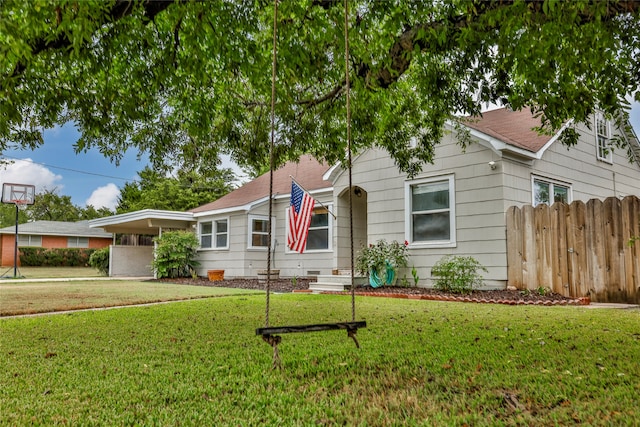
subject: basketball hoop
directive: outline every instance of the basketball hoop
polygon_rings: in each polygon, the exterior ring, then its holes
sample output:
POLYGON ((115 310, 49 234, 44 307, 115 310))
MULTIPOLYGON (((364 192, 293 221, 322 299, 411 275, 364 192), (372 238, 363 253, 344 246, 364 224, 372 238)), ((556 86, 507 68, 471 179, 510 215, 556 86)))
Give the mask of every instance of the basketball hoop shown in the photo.
POLYGON ((22 210, 28 205, 32 205, 34 203, 28 203, 27 201, 23 200, 13 200, 7 203, 13 204, 15 205, 17 209, 22 210))
POLYGON ((9 204, 14 204, 17 206, 33 205, 35 201, 35 186, 27 184, 7 183, 3 183, 2 192, 2 203, 9 204))
POLYGON ((14 253, 14 278, 17 278, 18 253, 18 214, 19 208, 29 205, 33 205, 35 201, 35 186, 28 184, 7 183, 3 183, 1 202, 7 204, 13 204, 16 206, 15 221, 14 253))

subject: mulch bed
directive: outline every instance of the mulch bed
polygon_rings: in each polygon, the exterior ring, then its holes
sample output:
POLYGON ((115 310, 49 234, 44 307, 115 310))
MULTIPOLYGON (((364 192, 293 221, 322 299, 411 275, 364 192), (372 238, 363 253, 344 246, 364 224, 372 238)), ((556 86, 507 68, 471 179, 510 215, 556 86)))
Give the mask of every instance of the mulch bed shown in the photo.
MULTIPOLYGON (((372 288, 367 286, 356 288, 356 295, 387 297, 466 302, 489 303, 497 303, 515 305, 588 305, 590 301, 586 298, 574 299, 550 292, 543 295, 533 291, 528 293, 515 290, 477 290, 467 295, 452 294, 432 289, 416 287, 390 287, 372 288)), ((157 281, 201 286, 224 287, 261 290, 265 290, 265 283, 254 279, 227 279, 220 281, 210 281, 206 278, 180 278, 178 279, 158 279, 157 281)), ((304 292, 308 290, 309 284, 314 280, 307 278, 297 278, 295 282, 291 279, 279 279, 270 281, 270 291, 276 293, 304 292)))

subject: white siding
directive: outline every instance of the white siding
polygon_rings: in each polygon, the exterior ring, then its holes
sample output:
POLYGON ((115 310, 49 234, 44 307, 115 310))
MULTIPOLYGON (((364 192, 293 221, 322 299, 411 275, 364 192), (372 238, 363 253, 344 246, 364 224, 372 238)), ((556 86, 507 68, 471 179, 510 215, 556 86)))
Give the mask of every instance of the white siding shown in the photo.
MULTIPOLYGON (((198 217, 198 222, 214 221, 218 219, 229 218, 229 248, 221 250, 213 249, 203 249, 198 252, 198 260, 201 264, 198 270, 198 275, 207 276, 207 270, 220 269, 225 271, 225 278, 244 277, 256 277, 259 270, 267 269, 267 248, 249 248, 248 242, 249 236, 249 217, 254 215, 268 217, 268 202, 253 207, 249 213, 243 210, 230 213, 213 214, 198 217)), ((275 244, 272 248, 272 269, 280 269, 280 277, 306 276, 310 273, 317 274, 330 274, 333 267, 333 250, 318 252, 308 252, 303 254, 287 253, 286 244, 285 212, 289 205, 289 196, 278 196, 274 201, 272 211, 275 221, 274 236, 275 244)), ((318 200, 325 204, 332 203, 331 194, 326 192, 322 194, 311 194, 318 200)))
MULTIPOLYGON (((506 280, 506 252, 502 182, 499 170, 493 170, 488 166, 489 161, 496 160, 496 153, 478 144, 472 144, 464 154, 452 136, 448 134, 436 148, 436 160, 433 165, 425 165, 422 172, 415 179, 454 175, 455 187, 457 233, 455 247, 424 248, 410 247, 409 269, 400 272, 400 279, 405 275, 412 282, 410 271, 413 265, 417 268, 421 286, 430 285, 430 268, 443 256, 449 254, 472 255, 489 269, 486 285, 490 287, 500 287, 506 280)), ((367 193, 368 243, 375 243, 378 239, 405 241, 405 182, 410 181, 396 166, 383 150, 369 150, 358 157, 354 163, 353 174, 353 184, 363 188, 367 193)), ((347 187, 348 177, 345 171, 334 181, 334 189, 337 194, 347 187)))
MULTIPOLYGON (((505 210, 510 206, 532 204, 531 185, 531 176, 535 175, 565 182, 571 183, 573 199, 587 201, 594 198, 603 199, 614 196, 621 197, 628 195, 640 195, 640 167, 635 163, 629 163, 624 150, 613 150, 613 164, 598 160, 596 154, 596 137, 594 131, 580 124, 577 129, 580 133, 579 141, 575 146, 568 148, 559 142, 552 144, 544 153, 540 159, 535 161, 530 165, 507 159, 500 160, 501 165, 504 169, 505 210)), ((613 129, 613 135, 619 134, 618 129, 613 129)))
MULTIPOLYGON (((403 241, 408 238, 405 234, 405 185, 414 179, 454 176, 456 228, 455 247, 410 247, 409 269, 399 274, 412 281, 410 273, 412 265, 417 268, 421 286, 429 286, 431 267, 446 254, 472 255, 489 270, 484 276, 486 287, 503 287, 507 278, 505 212, 511 205, 532 204, 532 175, 571 184, 573 200, 639 194, 640 168, 635 164, 630 164, 621 149, 613 152, 613 165, 596 159, 596 139, 593 130, 580 126, 581 136, 577 145, 569 149, 556 142, 550 145, 539 160, 531 160, 510 158, 481 141, 470 145, 463 154, 454 134, 447 134, 436 147, 434 164, 424 166, 423 171, 411 180, 401 173, 385 151, 376 149, 369 150, 354 158, 353 185, 363 189, 362 198, 354 198, 354 245, 356 249, 381 239, 403 241), (488 162, 495 162, 495 169, 490 167, 488 162)), ((278 195, 272 208, 275 219, 275 245, 272 268, 279 269, 283 277, 329 274, 333 268, 350 268, 349 233, 348 174, 344 171, 335 174, 333 193, 311 194, 317 199, 328 205, 339 218, 332 220, 332 246, 330 250, 299 254, 286 251, 285 213, 289 203, 288 195, 278 195)), ((245 211, 200 217, 198 221, 209 221, 224 217, 229 219, 229 250, 202 250, 199 255, 202 264, 198 273, 205 276, 208 269, 225 269, 225 277, 255 277, 258 271, 266 268, 267 255, 265 249, 247 249, 248 215, 268 215, 268 206, 266 202, 245 211)))

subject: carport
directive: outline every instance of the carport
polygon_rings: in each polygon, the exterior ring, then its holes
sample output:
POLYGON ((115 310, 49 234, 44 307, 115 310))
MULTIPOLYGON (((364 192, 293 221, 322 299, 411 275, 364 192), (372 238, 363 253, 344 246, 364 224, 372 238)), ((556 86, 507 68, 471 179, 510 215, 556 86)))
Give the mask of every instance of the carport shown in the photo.
POLYGON ((151 265, 154 254, 154 246, 116 245, 116 234, 128 234, 161 236, 163 231, 182 230, 194 230, 197 222, 191 212, 181 212, 161 210, 147 209, 88 221, 91 228, 101 228, 114 235, 113 243, 110 247, 109 276, 113 277, 122 276, 136 276, 141 277, 154 275, 151 265))

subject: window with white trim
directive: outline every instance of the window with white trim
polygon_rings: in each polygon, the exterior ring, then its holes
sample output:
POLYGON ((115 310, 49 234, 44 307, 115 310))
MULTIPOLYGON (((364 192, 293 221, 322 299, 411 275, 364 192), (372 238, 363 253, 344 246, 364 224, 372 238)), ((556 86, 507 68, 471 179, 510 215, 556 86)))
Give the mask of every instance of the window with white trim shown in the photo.
POLYGON ((41 247, 42 245, 42 236, 40 235, 20 235, 19 233, 18 238, 18 246, 29 247, 41 247))
POLYGON ((201 222, 200 225, 200 247, 203 249, 207 249, 212 248, 212 244, 213 226, 212 222, 201 222))
POLYGON ((89 246, 89 238, 87 237, 68 237, 67 243, 67 247, 70 248, 88 248, 89 246))
POLYGON ((215 228, 214 233, 215 239, 215 243, 217 248, 228 248, 228 220, 224 219, 214 221, 215 228))
POLYGON ((199 227, 200 241, 200 249, 228 249, 228 218, 205 222, 201 222, 199 227))
POLYGON ((612 163, 613 159, 613 152, 611 142, 611 126, 610 121, 605 118, 604 114, 600 113, 596 113, 595 118, 596 141, 597 151, 597 158, 608 163, 612 163))
MULTIPOLYGON (((269 221, 267 216, 249 215, 248 248, 253 249, 265 249, 268 247, 269 221)), ((272 231, 272 241, 275 234, 272 231)), ((276 221, 272 221, 272 228, 276 221)))
POLYGON ((532 202, 534 206, 543 203, 549 205, 551 205, 556 202, 571 203, 571 188, 570 184, 544 178, 534 176, 532 179, 532 190, 533 198, 532 202))
MULTIPOLYGON (((329 212, 331 205, 327 205, 327 207, 321 206, 315 207, 312 213, 305 251, 305 252, 318 251, 325 251, 331 249, 332 233, 332 218, 329 212)), ((290 210, 286 209, 286 222, 288 225, 288 217, 290 210)), ((285 249, 289 252, 293 252, 288 247, 285 249)), ((287 226, 287 228, 287 234, 289 231, 287 226)))
POLYGON ((405 186, 405 196, 406 210, 405 228, 406 240, 412 244, 451 247, 456 245, 455 213, 455 198, 454 175, 444 177, 437 177, 407 182, 405 186))

